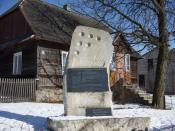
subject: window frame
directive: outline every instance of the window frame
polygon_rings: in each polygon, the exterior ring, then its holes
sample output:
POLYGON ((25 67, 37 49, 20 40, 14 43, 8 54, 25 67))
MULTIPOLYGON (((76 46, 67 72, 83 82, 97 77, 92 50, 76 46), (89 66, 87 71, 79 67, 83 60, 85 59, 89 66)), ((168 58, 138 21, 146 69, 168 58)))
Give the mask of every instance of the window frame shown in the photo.
POLYGON ((22 51, 18 52, 13 54, 13 75, 21 75, 22 72, 22 51), (20 64, 20 60, 21 58, 21 66, 20 64), (21 56, 21 57, 20 57, 20 56, 21 56))
POLYGON ((124 57, 124 68, 126 72, 129 72, 131 69, 131 65, 130 54, 125 54, 124 57), (129 59, 129 61, 126 60, 129 59))

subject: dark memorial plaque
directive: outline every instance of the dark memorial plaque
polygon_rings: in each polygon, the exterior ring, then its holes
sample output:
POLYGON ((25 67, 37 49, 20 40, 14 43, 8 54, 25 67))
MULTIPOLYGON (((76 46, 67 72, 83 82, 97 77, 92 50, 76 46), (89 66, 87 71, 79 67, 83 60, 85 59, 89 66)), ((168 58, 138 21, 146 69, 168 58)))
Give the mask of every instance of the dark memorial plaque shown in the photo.
POLYGON ((86 111, 86 116, 112 116, 111 108, 87 108, 86 111))
POLYGON ((98 92, 109 91, 108 86, 108 77, 106 68, 77 68, 73 69, 68 69, 67 72, 67 91, 70 92, 98 92))

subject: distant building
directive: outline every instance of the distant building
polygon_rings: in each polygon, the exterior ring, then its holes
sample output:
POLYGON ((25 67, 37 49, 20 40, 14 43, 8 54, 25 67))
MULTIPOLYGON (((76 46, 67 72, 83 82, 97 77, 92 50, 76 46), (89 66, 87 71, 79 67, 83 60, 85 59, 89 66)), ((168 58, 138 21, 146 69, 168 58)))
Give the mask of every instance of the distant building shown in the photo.
POLYGON ((142 58, 141 57, 140 54, 135 51, 128 42, 125 38, 123 34, 121 33, 117 33, 117 35, 115 36, 113 44, 114 48, 113 58, 111 66, 111 73, 110 80, 111 86, 115 86, 121 79, 123 81, 123 85, 130 85, 137 84, 138 82, 137 80, 138 60, 142 58))
MULTIPOLYGON (((140 59, 138 62, 138 71, 139 87, 148 91, 149 92, 153 92, 154 85, 155 79, 156 69, 158 53, 158 48, 154 48, 154 49, 147 53, 142 56, 143 59, 140 59)), ((166 81, 165 79, 166 84, 165 93, 168 94, 175 94, 175 49, 171 49, 169 52, 168 59, 168 69, 167 67, 166 81)))

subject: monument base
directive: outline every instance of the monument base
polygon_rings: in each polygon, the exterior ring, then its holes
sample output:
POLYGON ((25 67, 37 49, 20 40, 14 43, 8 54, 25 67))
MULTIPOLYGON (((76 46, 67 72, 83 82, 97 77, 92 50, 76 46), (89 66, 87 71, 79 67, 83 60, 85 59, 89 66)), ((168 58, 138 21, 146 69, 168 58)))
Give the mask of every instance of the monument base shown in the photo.
POLYGON ((112 93, 110 92, 84 92, 82 93, 67 93, 67 106, 64 106, 66 110, 65 111, 67 116, 112 116, 111 105, 112 105, 112 101, 110 101, 112 98, 112 93))
POLYGON ((122 131, 133 131, 138 130, 149 131, 150 119, 149 117, 136 117, 128 118, 130 117, 124 118, 106 117, 85 117, 67 116, 63 117, 63 116, 61 117, 51 117, 47 119, 48 123, 48 126, 49 130, 56 131, 115 131, 113 130, 122 131))

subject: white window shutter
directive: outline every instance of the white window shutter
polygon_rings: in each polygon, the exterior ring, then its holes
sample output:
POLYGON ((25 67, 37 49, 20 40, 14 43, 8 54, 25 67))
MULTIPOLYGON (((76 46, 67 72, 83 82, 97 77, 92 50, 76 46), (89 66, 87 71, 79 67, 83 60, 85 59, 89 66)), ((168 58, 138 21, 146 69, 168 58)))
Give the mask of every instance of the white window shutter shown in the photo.
POLYGON ((125 71, 130 71, 130 54, 125 54, 124 61, 124 65, 125 71))
POLYGON ((61 51, 61 58, 62 70, 62 74, 64 74, 64 70, 66 65, 67 55, 68 57, 68 52, 64 51, 61 51))

